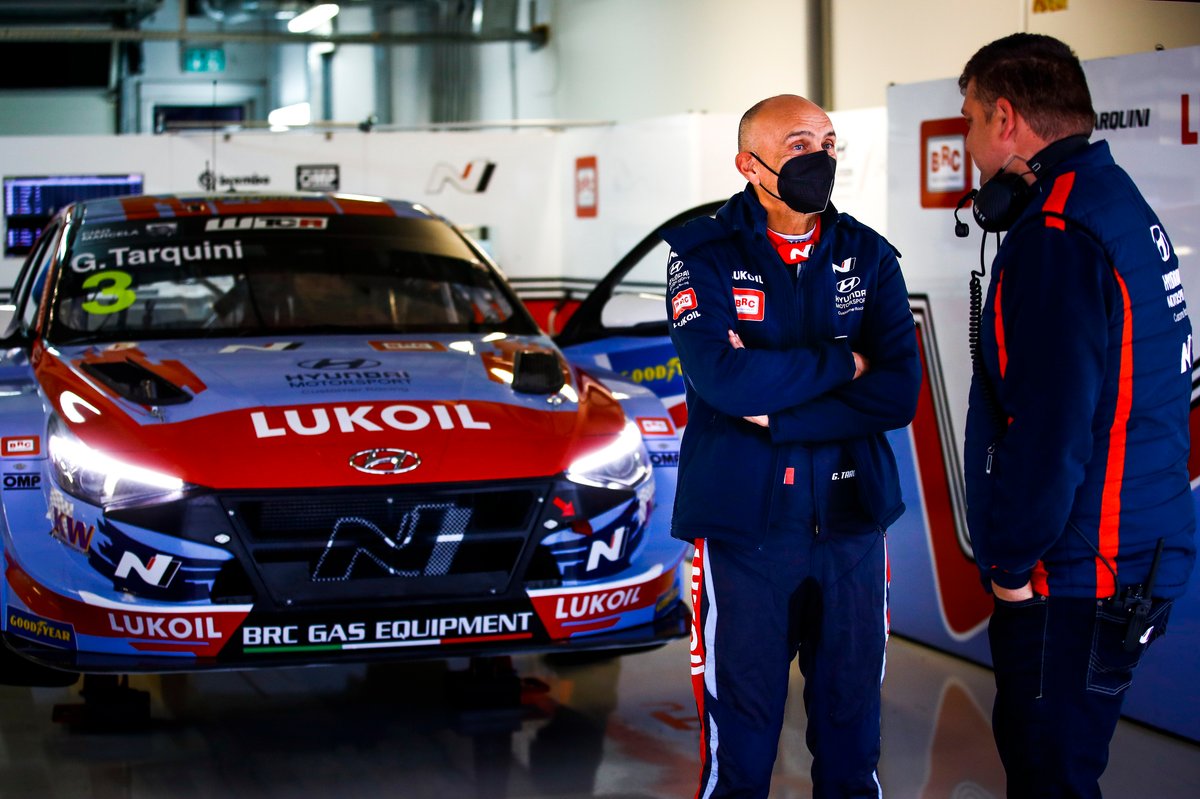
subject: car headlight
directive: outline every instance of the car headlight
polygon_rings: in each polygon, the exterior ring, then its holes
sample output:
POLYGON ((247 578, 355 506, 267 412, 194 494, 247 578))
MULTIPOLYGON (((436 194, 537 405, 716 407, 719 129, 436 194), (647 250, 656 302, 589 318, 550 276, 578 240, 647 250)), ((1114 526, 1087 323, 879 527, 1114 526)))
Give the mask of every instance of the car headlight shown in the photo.
POLYGON ((130 464, 114 458, 84 443, 58 417, 52 417, 49 426, 48 452, 58 484, 65 492, 96 505, 103 506, 138 504, 153 501, 167 501, 178 497, 190 486, 177 477, 130 464))
POLYGON ((648 455, 639 430, 635 424, 628 422, 616 440, 600 449, 578 458, 570 465, 565 474, 567 479, 585 485, 614 489, 633 488, 651 475, 648 455))

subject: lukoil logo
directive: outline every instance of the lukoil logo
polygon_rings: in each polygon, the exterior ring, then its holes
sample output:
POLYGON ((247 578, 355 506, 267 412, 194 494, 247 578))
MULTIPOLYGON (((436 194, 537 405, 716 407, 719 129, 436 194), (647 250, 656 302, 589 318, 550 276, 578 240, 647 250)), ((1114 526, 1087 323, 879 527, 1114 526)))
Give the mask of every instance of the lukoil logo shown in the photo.
POLYGON ((431 409, 411 404, 393 404, 377 410, 374 405, 293 408, 253 411, 250 415, 256 437, 260 439, 290 435, 319 436, 332 432, 351 433, 358 431, 380 432, 386 428, 410 432, 424 429, 434 422, 442 430, 455 429, 490 430, 490 422, 475 420, 470 407, 464 403, 434 404, 431 409))

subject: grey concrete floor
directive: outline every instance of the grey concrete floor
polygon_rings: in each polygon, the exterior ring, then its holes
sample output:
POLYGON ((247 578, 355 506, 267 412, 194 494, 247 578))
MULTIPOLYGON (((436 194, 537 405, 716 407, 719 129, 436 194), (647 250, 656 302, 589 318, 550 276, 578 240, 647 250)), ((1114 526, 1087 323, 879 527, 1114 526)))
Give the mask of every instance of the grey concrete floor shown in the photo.
MULTIPOLYGON (((532 656, 513 658, 517 677, 468 678, 464 661, 136 677, 129 684, 150 694, 151 720, 141 729, 95 729, 51 721, 55 706, 79 703, 79 685, 63 689, 0 687, 0 797, 131 799, 213 797, 294 797, 452 799, 463 797, 604 797, 628 799, 694 796, 697 773, 697 727, 692 702, 686 640, 652 652, 575 663, 532 656)), ((896 799, 983 799, 1003 796, 1003 775, 992 744, 988 719, 993 690, 989 671, 904 640, 892 638, 884 687, 882 781, 886 796, 896 799)), ((1200 747, 1122 721, 1103 786, 1108 798, 1195 799, 1200 793, 1200 747)), ((771 796, 787 799, 811 796, 799 678, 796 671, 771 796)))

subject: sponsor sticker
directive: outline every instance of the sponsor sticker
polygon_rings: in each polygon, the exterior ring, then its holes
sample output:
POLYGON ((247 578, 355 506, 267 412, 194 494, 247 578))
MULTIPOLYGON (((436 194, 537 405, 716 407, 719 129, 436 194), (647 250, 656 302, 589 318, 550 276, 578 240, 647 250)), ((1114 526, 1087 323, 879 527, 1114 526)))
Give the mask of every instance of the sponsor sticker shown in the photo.
POLYGON ((50 533, 52 537, 71 548, 81 553, 88 553, 90 549, 95 530, 95 526, 75 517, 73 503, 63 502, 60 495, 52 495, 50 513, 53 525, 50 533))
POLYGON ((297 165, 296 170, 296 188, 300 191, 322 191, 335 192, 339 190, 340 182, 340 166, 336 164, 316 164, 314 165, 297 165))
POLYGON ((28 457, 40 454, 40 436, 35 436, 0 437, 0 453, 6 457, 28 457))
POLYGON ((750 321, 763 321, 765 317, 765 295, 763 291, 754 289, 745 289, 733 288, 733 296, 736 313, 739 319, 750 321))
POLYGON ((443 352, 448 350, 444 344, 434 341, 385 341, 372 341, 368 342, 371 347, 377 351, 414 352, 443 352))
POLYGON ((690 310, 698 308, 698 301, 694 289, 689 288, 674 295, 672 299, 673 319, 678 320, 681 315, 690 310))
POLYGON ((673 427, 669 419, 658 417, 637 417, 637 423, 643 434, 650 435, 673 435, 674 431, 673 427))
POLYGON ((553 639, 603 631, 633 614, 652 614, 661 594, 668 590, 674 578, 674 570, 663 572, 661 566, 655 566, 646 572, 629 579, 605 584, 564 588, 528 590, 528 594, 540 619, 553 639))
POLYGON ((381 649, 421 646, 476 643, 490 641, 532 638, 532 611, 423 618, 384 619, 372 622, 358 621, 271 626, 245 625, 241 632, 242 649, 245 654, 261 654, 290 650, 323 651, 381 649))
POLYGON ((392 404, 380 407, 374 405, 342 406, 312 406, 252 411, 249 415, 256 437, 260 439, 291 435, 310 436, 321 436, 332 433, 379 432, 387 428, 407 432, 421 430, 433 425, 440 429, 491 430, 491 423, 474 417, 472 407, 464 403, 426 404, 392 404))
POLYGON ((328 225, 328 218, 323 216, 230 216, 207 219, 205 226, 206 231, 234 231, 252 229, 283 230, 307 230, 312 231, 325 230, 328 225))
POLYGON ((58 622, 25 612, 16 608, 9 608, 6 627, 8 632, 22 638, 41 644, 57 648, 73 650, 75 646, 75 629, 69 624, 58 622))
POLYGON ((6 473, 3 474, 3 486, 5 491, 18 490, 36 490, 41 488, 41 475, 37 473, 6 473))

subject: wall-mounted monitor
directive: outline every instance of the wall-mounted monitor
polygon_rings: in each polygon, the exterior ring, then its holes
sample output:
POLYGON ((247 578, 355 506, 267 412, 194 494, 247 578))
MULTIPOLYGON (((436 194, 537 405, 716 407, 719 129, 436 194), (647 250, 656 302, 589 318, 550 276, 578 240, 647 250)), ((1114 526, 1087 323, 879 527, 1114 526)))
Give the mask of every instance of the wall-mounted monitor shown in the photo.
POLYGON ((106 175, 75 175, 61 175, 3 178, 5 227, 4 256, 22 256, 28 253, 40 232, 59 209, 73 201, 142 193, 144 183, 142 174, 106 175))

